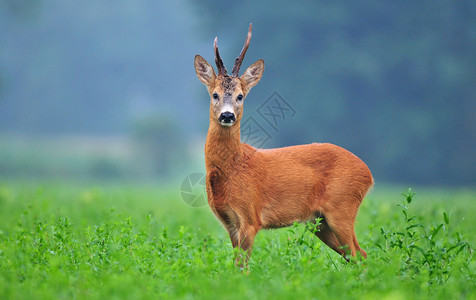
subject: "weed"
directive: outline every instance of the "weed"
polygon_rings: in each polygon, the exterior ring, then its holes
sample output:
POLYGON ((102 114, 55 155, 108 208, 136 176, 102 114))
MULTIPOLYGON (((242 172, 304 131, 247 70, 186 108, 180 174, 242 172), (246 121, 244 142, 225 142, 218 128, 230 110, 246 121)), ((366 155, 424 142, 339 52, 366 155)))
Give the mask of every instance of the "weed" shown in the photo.
POLYGON ((207 208, 192 208, 183 204, 173 193, 163 189, 146 187, 114 187, 85 189, 75 186, 53 185, 27 187, 10 183, 0 188, 2 200, 0 214, 0 299, 32 299, 70 298, 89 299, 116 298, 311 298, 470 298, 475 293, 476 269, 472 247, 466 236, 473 233, 476 226, 474 217, 476 194, 457 194, 450 203, 423 196, 416 201, 415 194, 410 190, 405 194, 397 212, 390 209, 395 203, 382 200, 393 195, 388 193, 366 199, 357 220, 357 233, 369 258, 362 262, 348 263, 315 236, 321 220, 300 224, 296 223, 286 229, 263 231, 257 236, 248 269, 240 273, 233 259, 234 251, 226 233, 207 208), (451 204, 451 211, 443 209, 451 204))
MULTIPOLYGON (((376 246, 383 251, 383 255, 379 258, 387 262, 394 256, 389 254, 397 254, 400 258, 402 262, 400 270, 400 276, 412 278, 421 274, 427 274, 429 287, 436 283, 441 285, 447 282, 451 275, 451 271, 461 256, 462 251, 466 249, 472 257, 473 251, 468 242, 459 232, 454 232, 453 238, 449 229, 450 222, 449 215, 443 211, 442 218, 443 223, 439 223, 432 225, 425 224, 422 217, 411 214, 410 207, 415 195, 410 188, 407 193, 401 194, 405 197, 401 204, 396 205, 402 209, 403 223, 392 229, 386 230, 382 226, 381 233, 385 242, 385 246, 377 242, 376 246)), ((462 267, 467 268, 469 261, 462 267)))

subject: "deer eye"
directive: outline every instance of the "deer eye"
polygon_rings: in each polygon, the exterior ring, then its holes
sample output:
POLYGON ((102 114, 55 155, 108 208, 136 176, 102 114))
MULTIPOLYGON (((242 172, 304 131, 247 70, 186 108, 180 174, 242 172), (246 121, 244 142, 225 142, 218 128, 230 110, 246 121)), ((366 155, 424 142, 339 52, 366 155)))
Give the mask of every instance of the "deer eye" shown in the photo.
POLYGON ((213 93, 212 97, 213 95, 213 99, 217 100, 219 97, 217 93, 213 93))
POLYGON ((241 94, 240 94, 237 96, 237 100, 240 101, 244 100, 243 99, 243 95, 241 94))

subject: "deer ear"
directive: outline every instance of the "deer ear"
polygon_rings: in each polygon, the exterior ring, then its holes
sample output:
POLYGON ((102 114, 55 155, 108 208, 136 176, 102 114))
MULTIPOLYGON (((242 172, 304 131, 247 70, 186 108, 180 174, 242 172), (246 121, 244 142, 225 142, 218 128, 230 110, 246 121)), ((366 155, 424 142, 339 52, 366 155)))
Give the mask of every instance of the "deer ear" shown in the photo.
POLYGON ((216 76, 214 71, 210 64, 203 58, 199 55, 196 55, 194 61, 195 70, 199 80, 203 83, 208 87, 214 82, 216 76))
POLYGON ((248 91, 257 84, 260 80, 262 76, 264 69, 264 60, 260 59, 248 68, 245 71, 240 78, 242 80, 245 90, 248 91))

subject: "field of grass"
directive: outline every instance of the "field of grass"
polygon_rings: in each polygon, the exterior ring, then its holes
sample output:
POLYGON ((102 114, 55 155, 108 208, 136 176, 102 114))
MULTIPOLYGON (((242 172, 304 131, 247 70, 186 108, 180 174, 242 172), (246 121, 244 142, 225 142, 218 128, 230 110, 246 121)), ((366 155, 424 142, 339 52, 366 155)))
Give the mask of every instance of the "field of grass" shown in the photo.
POLYGON ((248 298, 343 299, 410 299, 415 298, 476 299, 476 264, 473 250, 476 245, 476 190, 443 190, 415 189, 416 195, 407 198, 401 195, 407 189, 378 187, 365 199, 361 207, 356 226, 357 236, 363 249, 369 254, 365 262, 348 263, 323 244, 301 223, 289 228, 261 232, 257 235, 248 273, 234 267, 232 248, 226 233, 207 207, 193 208, 182 201, 178 186, 159 187, 151 185, 117 184, 90 184, 2 182, 0 186, 0 299, 50 299, 63 298, 96 299, 123 298, 129 299, 178 298, 248 298))

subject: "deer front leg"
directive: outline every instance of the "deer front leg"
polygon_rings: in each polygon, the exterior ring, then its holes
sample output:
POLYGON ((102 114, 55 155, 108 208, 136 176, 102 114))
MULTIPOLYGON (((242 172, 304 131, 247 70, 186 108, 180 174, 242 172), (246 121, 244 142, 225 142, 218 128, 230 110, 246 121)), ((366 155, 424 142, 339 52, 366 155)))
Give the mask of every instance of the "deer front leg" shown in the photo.
POLYGON ((232 247, 235 248, 239 246, 238 231, 236 228, 226 228, 230 237, 231 243, 232 243, 232 247))
MULTIPOLYGON (((251 255, 253 243, 254 243, 254 239, 258 230, 252 226, 242 226, 238 232, 237 237, 237 245, 233 248, 239 247, 240 251, 235 257, 235 265, 241 268, 243 268, 247 266, 249 259, 251 255)), ((232 242, 233 244, 233 239, 232 242)))

